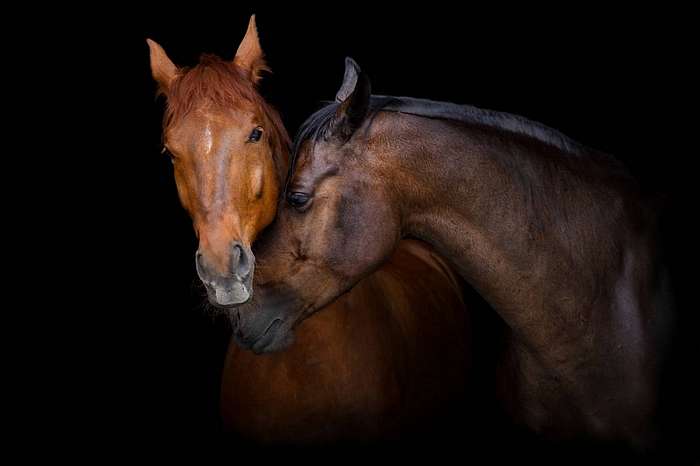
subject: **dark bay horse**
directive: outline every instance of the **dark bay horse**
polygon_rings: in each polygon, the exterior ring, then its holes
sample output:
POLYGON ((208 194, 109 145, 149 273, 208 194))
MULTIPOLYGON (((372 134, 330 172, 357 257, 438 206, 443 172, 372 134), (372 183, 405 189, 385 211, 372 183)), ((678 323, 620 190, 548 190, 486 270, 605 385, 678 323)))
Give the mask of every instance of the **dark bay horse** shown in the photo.
POLYGON ((534 431, 557 437, 601 439, 642 447, 652 444, 658 373, 670 309, 667 277, 658 254, 655 212, 621 164, 612 157, 586 147, 545 126, 517 116, 465 106, 408 98, 371 96, 369 79, 350 58, 346 60, 346 74, 335 101, 311 116, 302 127, 295 142, 293 169, 286 185, 285 204, 257 249, 258 267, 253 301, 239 308, 242 316, 272 306, 267 318, 281 323, 276 330, 280 335, 348 289, 387 260, 404 237, 420 238, 453 261, 462 277, 478 291, 509 326, 511 336, 503 375, 512 413, 534 431))
MULTIPOLYGON (((467 386, 470 361, 469 313, 463 301, 460 281, 449 265, 421 241, 403 241, 382 267, 357 282, 355 287, 298 326, 294 344, 288 331, 283 339, 275 339, 281 326, 266 317, 274 307, 247 314, 228 307, 234 333, 223 371, 220 406, 225 424, 239 434, 262 443, 304 443, 357 440, 380 440, 408 432, 425 430, 459 399, 467 386)), ((255 86, 265 65, 253 17, 233 62, 205 55, 197 66, 188 70, 176 67, 158 44, 149 40, 152 72, 167 100, 163 142, 173 160, 176 183, 182 204, 191 215, 199 242, 195 266, 213 304, 224 308, 248 298, 255 260, 250 246, 276 213, 279 192, 289 167, 289 139, 277 113, 260 96, 255 86)))

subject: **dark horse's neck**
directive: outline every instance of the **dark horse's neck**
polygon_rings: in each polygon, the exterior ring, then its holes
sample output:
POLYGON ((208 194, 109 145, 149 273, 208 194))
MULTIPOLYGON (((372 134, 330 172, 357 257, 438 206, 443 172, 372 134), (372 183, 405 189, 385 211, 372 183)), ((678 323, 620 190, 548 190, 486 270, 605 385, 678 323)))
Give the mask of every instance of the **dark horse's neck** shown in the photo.
POLYGON ((404 234, 432 241, 441 252, 452 258, 465 277, 477 287, 515 328, 525 329, 516 324, 523 310, 543 307, 536 300, 537 290, 543 290, 550 301, 558 297, 574 299, 584 294, 595 294, 601 280, 612 279, 623 258, 632 221, 638 221, 629 210, 633 187, 630 180, 612 160, 596 154, 566 154, 557 148, 531 138, 496 128, 467 125, 458 122, 391 114, 390 120, 411 136, 396 139, 409 142, 397 152, 403 176, 388 178, 411 187, 401 186, 395 192, 412 193, 410 197, 401 199, 404 234), (416 143, 420 135, 414 130, 425 134, 425 141, 416 143))
MULTIPOLYGON (((402 214, 402 234, 431 242, 444 257, 450 257, 460 272, 501 315, 513 332, 520 371, 527 374, 523 391, 554 391, 573 403, 591 429, 609 429, 622 436, 633 436, 628 427, 648 415, 650 394, 648 368, 654 366, 652 345, 659 296, 654 261, 653 219, 640 198, 635 183, 612 157, 590 150, 541 125, 528 126, 527 120, 490 113, 446 120, 435 107, 422 114, 419 100, 418 111, 388 108, 377 113, 368 131, 368 150, 376 154, 378 176, 390 181, 402 214), (600 410, 613 409, 624 421, 600 421, 600 410), (543 382, 556 379, 556 386, 543 389, 543 382), (611 396, 602 405, 596 396, 611 396)), ((536 399, 527 407, 530 417, 548 418, 537 409, 560 404, 561 399, 536 399)))

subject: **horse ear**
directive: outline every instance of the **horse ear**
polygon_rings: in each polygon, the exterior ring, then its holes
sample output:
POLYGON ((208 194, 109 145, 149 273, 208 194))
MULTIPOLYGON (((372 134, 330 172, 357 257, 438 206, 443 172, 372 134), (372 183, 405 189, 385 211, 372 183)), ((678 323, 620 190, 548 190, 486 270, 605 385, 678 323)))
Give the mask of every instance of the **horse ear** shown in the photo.
POLYGON ((256 24, 255 15, 251 15, 246 33, 238 48, 233 62, 247 72, 249 77, 253 83, 257 83, 261 78, 260 74, 264 71, 269 71, 264 59, 264 55, 260 44, 256 24))
POLYGON ((169 89, 173 79, 177 76, 178 72, 177 68, 167 55, 163 48, 157 43, 150 39, 146 39, 150 50, 150 64, 153 77, 159 85, 160 90, 167 92, 169 89))
POLYGON ((336 111, 332 131, 343 139, 348 139, 363 122, 369 110, 370 104, 371 86, 370 81, 366 74, 362 72, 358 64, 351 57, 346 57, 345 62, 345 72, 342 85, 336 95, 336 101, 340 103, 336 111))

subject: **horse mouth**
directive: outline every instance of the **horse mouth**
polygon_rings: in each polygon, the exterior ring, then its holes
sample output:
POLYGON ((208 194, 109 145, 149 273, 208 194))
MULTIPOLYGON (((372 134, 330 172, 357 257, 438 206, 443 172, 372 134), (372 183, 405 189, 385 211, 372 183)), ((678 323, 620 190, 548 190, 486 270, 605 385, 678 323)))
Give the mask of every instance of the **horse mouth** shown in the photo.
POLYGON ((256 354, 260 354, 265 352, 275 341, 277 337, 277 329, 281 326, 283 322, 281 318, 276 318, 266 329, 260 337, 253 343, 251 347, 252 351, 256 354))
POLYGON ((241 282, 237 282, 232 286, 227 288, 217 287, 210 285, 205 285, 210 303, 214 306, 223 309, 229 309, 237 307, 247 303, 252 299, 252 293, 249 286, 241 282))

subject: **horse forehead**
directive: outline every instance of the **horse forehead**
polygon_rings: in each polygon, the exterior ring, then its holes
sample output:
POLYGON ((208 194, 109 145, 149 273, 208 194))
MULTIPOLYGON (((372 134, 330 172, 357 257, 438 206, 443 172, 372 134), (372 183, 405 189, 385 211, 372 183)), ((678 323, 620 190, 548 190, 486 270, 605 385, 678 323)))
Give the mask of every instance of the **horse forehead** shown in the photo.
POLYGON ((257 114, 255 108, 251 105, 240 105, 238 106, 224 109, 220 108, 215 108, 205 107, 198 109, 195 113, 204 120, 208 121, 212 124, 223 126, 229 126, 238 123, 245 123, 256 118, 257 114))
POLYGON ((196 136, 208 130, 216 133, 239 129, 243 130, 247 128, 251 122, 257 121, 258 117, 256 113, 253 109, 235 109, 215 110, 205 106, 192 111, 177 124, 168 129, 166 136, 170 139, 177 139, 190 136, 196 136))
POLYGON ((167 132, 166 139, 169 145, 176 149, 208 153, 223 144, 236 139, 237 134, 248 130, 250 116, 246 116, 233 114, 229 115, 219 114, 195 114, 167 132))
POLYGON ((324 140, 320 139, 316 141, 305 141, 300 151, 296 166, 296 170, 301 171, 325 171, 329 165, 336 165, 341 159, 341 151, 334 144, 324 140))
POLYGON ((293 177, 293 182, 305 186, 315 185, 328 176, 336 175, 339 170, 339 161, 334 155, 328 154, 323 147, 319 148, 317 145, 312 143, 301 154, 295 165, 293 177))
POLYGON ((215 138, 219 136, 225 137, 230 134, 248 130, 250 125, 255 119, 255 115, 250 112, 229 111, 231 112, 204 113, 200 114, 192 123, 201 138, 215 138))

